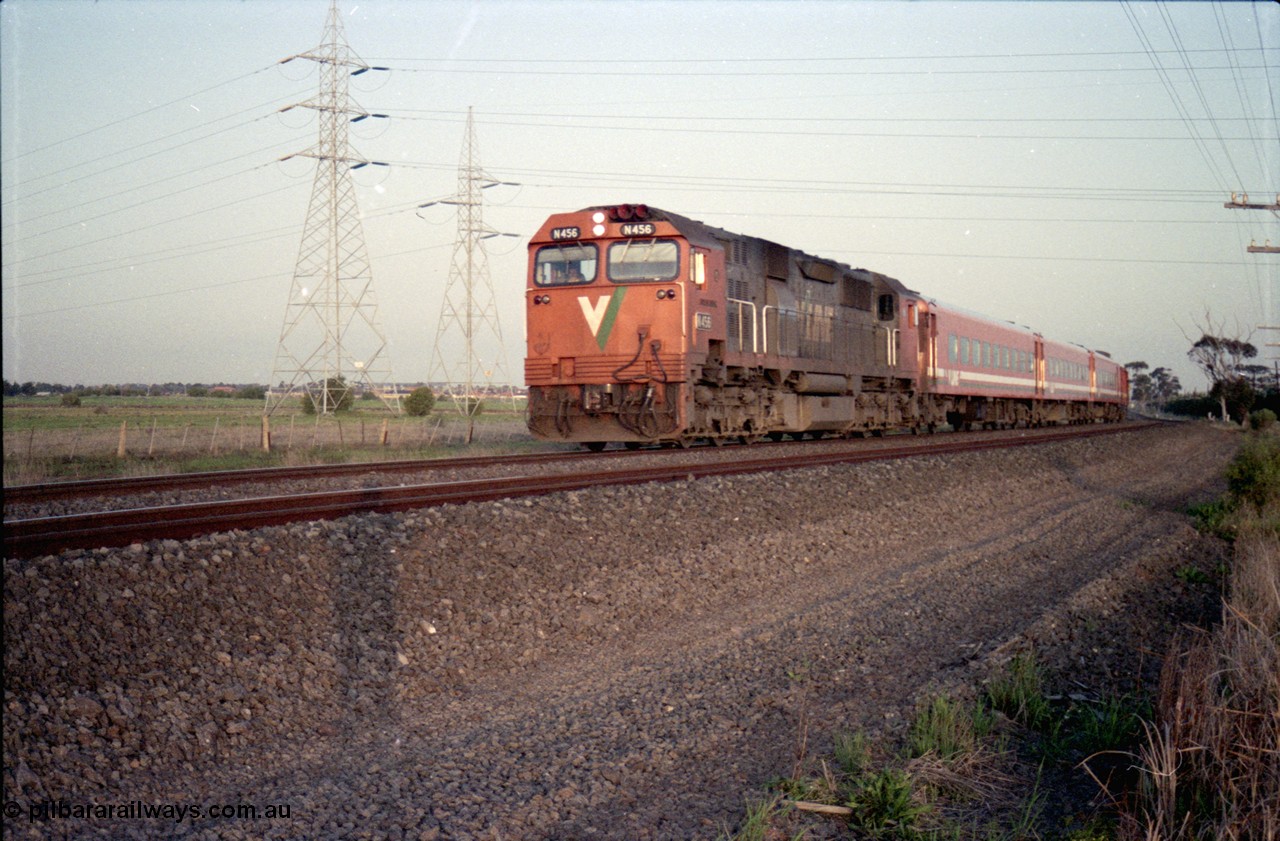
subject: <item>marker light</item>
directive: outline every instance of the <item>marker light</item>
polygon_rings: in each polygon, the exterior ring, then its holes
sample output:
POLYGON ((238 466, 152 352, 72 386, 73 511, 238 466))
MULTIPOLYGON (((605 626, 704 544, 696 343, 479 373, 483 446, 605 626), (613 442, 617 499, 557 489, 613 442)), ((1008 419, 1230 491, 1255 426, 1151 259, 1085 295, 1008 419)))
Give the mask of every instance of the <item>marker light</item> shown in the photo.
POLYGON ((659 289, 656 294, 656 295, 659 300, 666 299, 667 295, 666 291, 659 289))
POLYGON ((597 224, 593 226, 593 234, 596 236, 601 236, 605 233, 606 227, 602 224, 597 224))
POLYGON ((592 221, 597 224, 603 223, 605 220, 605 213, 597 211, 592 215, 592 221))

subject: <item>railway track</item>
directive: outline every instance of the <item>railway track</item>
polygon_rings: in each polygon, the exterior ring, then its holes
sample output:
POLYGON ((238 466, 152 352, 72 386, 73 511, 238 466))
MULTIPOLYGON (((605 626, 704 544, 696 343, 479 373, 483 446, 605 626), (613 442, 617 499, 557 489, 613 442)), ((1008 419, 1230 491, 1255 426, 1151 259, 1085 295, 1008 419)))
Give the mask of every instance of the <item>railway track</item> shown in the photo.
MULTIPOLYGON (((501 458, 500 464, 521 472, 483 479, 347 489, 8 520, 4 524, 5 558, 24 558, 76 549, 126 545, 151 539, 183 539, 210 532, 255 528, 373 512, 385 513, 427 507, 539 495, 598 486, 678 481, 720 475, 761 472, 1023 446, 1146 428, 1147 423, 1116 427, 1082 427, 979 439, 968 436, 949 436, 907 446, 868 448, 839 447, 797 454, 783 445, 767 455, 733 459, 674 463, 600 470, 602 458, 617 460, 646 452, 621 451, 603 454, 554 453, 501 458), (582 461, 584 469, 558 473, 529 473, 530 468, 556 461, 582 461)), ((303 468, 281 468, 131 479, 96 480, 5 489, 6 507, 21 497, 27 502, 92 495, 131 493, 181 487, 203 487, 239 482, 270 481, 303 477, 352 475, 494 464, 493 458, 464 458, 428 462, 416 461, 303 468)))

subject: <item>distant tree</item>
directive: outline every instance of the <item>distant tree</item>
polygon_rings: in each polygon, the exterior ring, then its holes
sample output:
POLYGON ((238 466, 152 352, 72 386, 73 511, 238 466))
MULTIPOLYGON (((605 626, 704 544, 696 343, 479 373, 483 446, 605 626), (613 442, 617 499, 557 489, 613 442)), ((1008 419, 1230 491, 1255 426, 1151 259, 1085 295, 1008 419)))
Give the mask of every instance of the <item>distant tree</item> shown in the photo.
POLYGON ((318 389, 314 392, 309 391, 302 396, 302 411, 307 414, 314 414, 323 409, 333 412, 349 411, 354 403, 354 396, 352 388, 342 375, 324 380, 322 390, 318 389))
POLYGON ((1177 396, 1181 391, 1181 384, 1177 376, 1173 374, 1170 370, 1163 367, 1156 367, 1151 373, 1153 397, 1156 401, 1163 404, 1177 396))
POLYGON ((1211 334, 1206 332, 1193 344, 1188 356, 1204 373, 1211 384, 1210 395, 1219 401, 1221 417, 1225 421, 1229 418, 1244 418, 1254 399, 1253 389, 1243 371, 1245 360, 1257 357, 1257 348, 1245 339, 1211 334))
POLYGON ((1151 400, 1153 388, 1152 378, 1147 372, 1150 366, 1144 361, 1134 361, 1124 365, 1130 375, 1131 400, 1141 406, 1147 405, 1151 400))
POLYGON ((242 399, 261 400, 265 399, 266 393, 265 387, 258 385, 248 385, 240 388, 235 394, 235 398, 242 399))
POLYGON ((435 395, 429 387, 425 386, 414 389, 403 401, 402 405, 403 411, 410 416, 424 417, 430 413, 435 403, 435 395))
POLYGON ((208 396, 209 392, 208 388, 203 385, 189 385, 186 390, 186 394, 191 397, 204 397, 208 396))

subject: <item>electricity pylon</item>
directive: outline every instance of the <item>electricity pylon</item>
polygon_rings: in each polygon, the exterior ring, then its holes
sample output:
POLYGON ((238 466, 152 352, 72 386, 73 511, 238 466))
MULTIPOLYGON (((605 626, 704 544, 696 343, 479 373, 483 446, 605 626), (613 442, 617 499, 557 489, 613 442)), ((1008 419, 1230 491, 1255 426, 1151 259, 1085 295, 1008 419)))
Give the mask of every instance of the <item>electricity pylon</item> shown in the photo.
POLYGON ((349 76, 386 68, 370 67, 353 54, 345 40, 336 0, 331 0, 323 43, 312 50, 281 60, 281 64, 300 58, 316 62, 320 70, 319 94, 313 99, 280 109, 309 108, 318 114, 319 127, 318 142, 312 149, 280 158, 309 157, 318 163, 265 409, 269 416, 292 394, 305 392, 318 414, 328 414, 350 403, 357 383, 377 394, 388 408, 399 412, 399 392, 392 387, 386 337, 381 328, 351 171, 369 165, 388 166, 358 157, 348 144, 348 123, 385 116, 362 111, 351 102, 348 91, 349 76))
POLYGON ((518 186, 512 182, 498 181, 486 174, 479 164, 478 146, 472 114, 469 106, 459 170, 457 194, 452 198, 424 203, 420 208, 443 204, 457 206, 457 235, 432 353, 429 381, 443 383, 441 395, 448 395, 459 412, 467 418, 467 444, 473 440, 475 414, 479 406, 481 385, 488 393, 495 381, 506 384, 514 401, 514 393, 505 367, 505 348, 483 241, 496 237, 514 237, 518 235, 501 233, 483 223, 482 190, 499 185, 518 186), (477 344, 478 333, 496 342, 496 354, 490 362, 482 361, 477 344))

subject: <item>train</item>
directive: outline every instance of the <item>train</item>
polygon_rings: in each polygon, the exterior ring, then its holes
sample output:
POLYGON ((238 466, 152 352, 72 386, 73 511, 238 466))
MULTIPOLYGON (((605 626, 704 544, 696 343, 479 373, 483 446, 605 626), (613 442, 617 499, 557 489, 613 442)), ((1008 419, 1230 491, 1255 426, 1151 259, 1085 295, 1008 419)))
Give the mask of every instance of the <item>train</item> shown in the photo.
POLYGON ((1127 371, 1104 352, 1048 339, 1032 329, 943 304, 882 273, 823 258, 761 238, 731 232, 645 204, 620 204, 552 214, 530 240, 526 296, 528 428, 537 439, 577 443, 596 451, 614 442, 629 447, 869 435, 1111 422, 1123 420, 1128 403, 1127 371))

